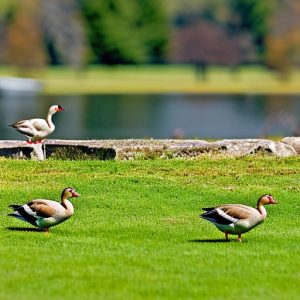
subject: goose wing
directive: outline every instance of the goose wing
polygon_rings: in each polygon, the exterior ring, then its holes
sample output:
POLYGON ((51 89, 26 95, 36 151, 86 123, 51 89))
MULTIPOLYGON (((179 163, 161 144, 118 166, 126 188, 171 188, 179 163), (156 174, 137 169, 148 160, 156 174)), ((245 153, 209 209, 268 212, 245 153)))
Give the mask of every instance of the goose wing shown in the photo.
POLYGON ((36 135, 39 131, 49 130, 49 126, 46 121, 47 120, 41 119, 30 119, 28 120, 20 120, 13 123, 10 126, 14 128, 20 132, 28 136, 32 137, 36 135))
POLYGON ((32 137, 37 133, 35 129, 32 125, 29 120, 19 120, 21 121, 17 121, 9 125, 10 126, 14 128, 21 133, 27 136, 32 137))
POLYGON ((230 224, 235 223, 239 220, 244 219, 246 219, 250 217, 252 213, 251 208, 246 206, 240 205, 223 205, 225 206, 220 206, 213 208, 203 208, 206 212, 201 215, 201 217, 214 223, 225 225, 229 225, 230 224))
POLYGON ((45 218, 52 217, 58 212, 61 207, 60 203, 54 201, 48 200, 36 199, 38 200, 33 200, 24 205, 10 205, 9 207, 13 208, 14 212, 8 215, 22 220, 30 223, 35 226, 37 226, 37 220, 41 218, 45 218))
POLYGON ((38 131, 45 131, 49 130, 50 126, 47 122, 46 120, 42 119, 32 119, 31 122, 32 126, 38 131))
POLYGON ((226 205, 219 208, 225 213, 230 216, 239 220, 246 219, 250 218, 255 210, 251 207, 248 207, 244 205, 226 205))
POLYGON ((45 218, 52 217, 56 214, 58 209, 57 205, 58 203, 54 201, 48 200, 34 200, 26 204, 30 210, 29 213, 39 218, 45 218))

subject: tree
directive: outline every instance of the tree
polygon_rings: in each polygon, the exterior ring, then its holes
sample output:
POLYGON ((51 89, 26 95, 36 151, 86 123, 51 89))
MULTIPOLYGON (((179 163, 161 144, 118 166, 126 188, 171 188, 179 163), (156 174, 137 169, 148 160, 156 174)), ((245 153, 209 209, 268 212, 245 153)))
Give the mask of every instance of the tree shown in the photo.
POLYGON ((171 22, 179 27, 188 23, 192 23, 200 19, 206 21, 226 24, 230 18, 230 8, 228 4, 228 0, 173 0, 166 3, 166 9, 170 18, 171 22))
POLYGON ((212 22, 199 21, 176 29, 174 32, 170 49, 170 58, 171 62, 182 63, 190 63, 196 65, 197 77, 199 79, 199 71, 202 70, 202 77, 205 78, 206 65, 227 65, 235 67, 242 63, 250 62, 256 59, 255 50, 250 35, 245 33, 241 33, 233 35, 224 27, 212 22))
POLYGON ((272 8, 274 4, 274 0, 230 0, 230 4, 232 12, 232 16, 231 25, 234 27, 244 31, 250 31, 254 38, 256 44, 258 48, 258 52, 262 54, 265 50, 265 38, 268 32, 269 28, 269 18, 272 12, 272 8))
POLYGON ((300 4, 298 1, 288 0, 282 0, 272 18, 271 22, 270 31, 266 41, 267 49, 266 61, 269 66, 279 72, 283 78, 287 78, 292 68, 300 66, 300 4))
POLYGON ((86 21, 88 36, 93 54, 93 61, 100 63, 111 64, 143 63, 163 60, 167 39, 167 21, 160 4, 161 0, 104 0, 100 1, 88 0, 81 0, 82 10, 86 21))
POLYGON ((30 72, 33 69, 42 68, 46 63, 47 58, 45 54, 45 50, 43 45, 42 34, 39 24, 39 0, 26 0, 28 1, 16 0, 17 5, 11 21, 8 26, 7 33, 7 43, 5 53, 6 61, 10 64, 17 66, 22 74, 30 72))
POLYGON ((137 23, 141 29, 140 35, 141 41, 146 49, 146 57, 145 62, 150 63, 159 63, 164 61, 167 50, 168 38, 169 32, 167 24, 167 20, 165 12, 163 9, 161 0, 138 0, 139 9, 140 11, 138 15, 137 23))
POLYGON ((60 64, 64 63, 79 69, 85 64, 87 56, 87 47, 86 34, 84 29, 83 20, 80 13, 80 8, 77 3, 77 0, 63 0, 65 1, 57 0, 40 0, 41 5, 40 6, 42 16, 41 21, 44 39, 47 49, 49 55, 50 63, 55 64, 60 64))
POLYGON ((1 57, 1 50, 5 52, 5 61, 10 64, 16 65, 24 71, 41 68, 47 63, 62 63, 75 67, 79 67, 83 66, 86 60, 87 47, 83 25, 77 0, 67 0, 63 1, 57 0, 13 0, 9 6, 5 9, 10 11, 8 21, 5 22, 5 26, 1 26, 1 18, 0 21, 0 37, 3 37, 0 49, 0 59, 1 57))

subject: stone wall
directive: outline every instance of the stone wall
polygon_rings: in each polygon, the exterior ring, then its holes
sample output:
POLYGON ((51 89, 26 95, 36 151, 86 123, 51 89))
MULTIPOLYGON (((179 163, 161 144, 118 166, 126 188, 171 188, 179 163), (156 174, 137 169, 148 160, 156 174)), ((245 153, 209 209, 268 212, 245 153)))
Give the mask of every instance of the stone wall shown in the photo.
POLYGON ((238 157, 261 154, 282 157, 294 156, 300 154, 300 137, 287 137, 280 141, 275 141, 263 139, 232 139, 210 142, 203 140, 172 140, 138 139, 116 140, 47 140, 44 145, 38 144, 30 145, 23 141, 4 140, 0 141, 0 157, 7 157, 21 159, 27 159, 44 160, 45 158, 66 159, 70 159, 74 160, 81 159, 91 159, 102 160, 115 159, 119 160, 163 158, 167 159, 178 158, 191 158, 200 157, 204 155, 219 155, 233 157, 238 157))

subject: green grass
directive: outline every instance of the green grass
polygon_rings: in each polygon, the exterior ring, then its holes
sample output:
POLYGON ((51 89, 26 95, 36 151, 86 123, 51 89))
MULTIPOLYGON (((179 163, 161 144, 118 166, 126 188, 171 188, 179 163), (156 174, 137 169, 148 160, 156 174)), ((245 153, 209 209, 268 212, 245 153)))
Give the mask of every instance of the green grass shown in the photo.
POLYGON ((299 194, 300 188, 299 157, 282 159, 265 157, 252 157, 243 159, 207 158, 195 160, 102 161, 66 161, 52 160, 40 162, 0 159, 0 194, 1 217, 0 238, 0 300, 49 299, 264 299, 298 299, 300 292, 300 207, 299 194), (267 207, 269 215, 263 224, 244 235, 244 243, 237 243, 234 236, 229 243, 221 242, 224 237, 214 226, 198 217, 201 207, 224 203, 241 203, 254 206, 258 197, 265 193, 271 193, 279 201, 279 205, 267 207), (70 185, 74 186, 82 197, 73 200, 75 215, 64 223, 51 229, 49 234, 31 231, 10 230, 9 227, 31 228, 27 224, 6 216, 8 204, 25 202, 31 199, 41 197, 57 199, 63 188, 70 185))
MULTIPOLYGON (((91 66, 80 72, 75 72, 65 67, 50 67, 40 73, 32 74, 32 76, 42 80, 44 87, 44 93, 48 95, 75 94, 118 93, 210 93, 235 94, 248 93, 271 94, 300 94, 300 70, 292 72, 289 80, 281 80, 278 74, 270 71, 263 67, 255 66, 241 67, 238 71, 234 73, 227 67, 211 67, 208 69, 207 80, 196 80, 195 68, 191 66, 182 66, 166 65, 164 66, 123 66, 109 67, 99 66, 95 67, 91 66)), ((0 76, 17 76, 16 69, 1 66, 0 69, 0 76)))

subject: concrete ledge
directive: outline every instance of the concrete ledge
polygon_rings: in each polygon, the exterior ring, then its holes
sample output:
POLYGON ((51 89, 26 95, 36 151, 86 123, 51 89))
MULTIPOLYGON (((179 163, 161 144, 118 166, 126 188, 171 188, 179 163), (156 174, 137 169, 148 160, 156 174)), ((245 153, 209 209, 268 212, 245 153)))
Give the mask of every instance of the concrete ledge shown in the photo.
POLYGON ((168 159, 175 158, 192 158, 199 157, 203 155, 219 155, 233 157, 238 157, 257 154, 272 155, 280 157, 285 157, 297 155, 300 151, 300 138, 283 138, 284 142, 261 139, 242 139, 222 140, 214 142, 208 142, 204 140, 170 140, 138 139, 116 140, 46 140, 45 147, 39 144, 33 145, 29 145, 24 141, 4 140, 0 141, 0 156, 13 158, 42 160, 46 157, 48 158, 77 160, 78 159, 92 159, 101 160, 116 159, 120 160, 164 158, 168 159))
POLYGON ((282 142, 286 144, 291 146, 296 152, 299 156, 300 152, 300 137, 285 137, 287 138, 283 138, 282 142))

